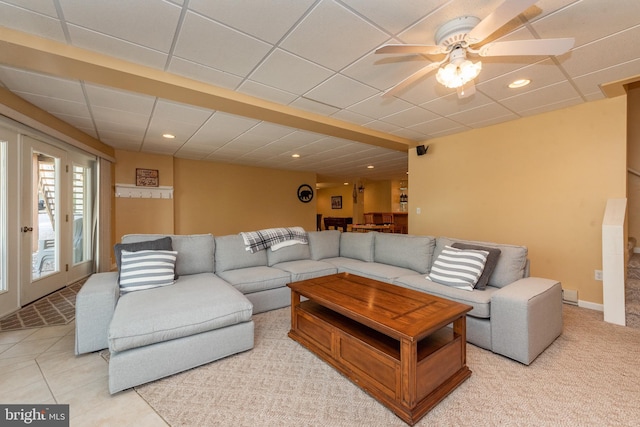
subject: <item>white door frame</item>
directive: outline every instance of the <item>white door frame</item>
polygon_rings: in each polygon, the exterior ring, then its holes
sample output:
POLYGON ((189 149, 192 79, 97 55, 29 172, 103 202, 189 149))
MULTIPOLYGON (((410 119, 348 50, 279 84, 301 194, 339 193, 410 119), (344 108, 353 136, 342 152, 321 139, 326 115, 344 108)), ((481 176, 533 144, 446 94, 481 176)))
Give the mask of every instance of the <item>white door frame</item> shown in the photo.
POLYGON ((0 214, 0 225, 2 229, 0 243, 2 247, 0 251, 0 316, 4 316, 20 309, 19 275, 18 270, 15 266, 19 265, 19 251, 14 249, 19 247, 20 238, 19 227, 19 211, 15 202, 19 197, 18 163, 18 133, 0 127, 0 148, 2 152, 2 159, 4 163, 0 169, 3 176, 0 176, 0 208, 4 210, 0 214))

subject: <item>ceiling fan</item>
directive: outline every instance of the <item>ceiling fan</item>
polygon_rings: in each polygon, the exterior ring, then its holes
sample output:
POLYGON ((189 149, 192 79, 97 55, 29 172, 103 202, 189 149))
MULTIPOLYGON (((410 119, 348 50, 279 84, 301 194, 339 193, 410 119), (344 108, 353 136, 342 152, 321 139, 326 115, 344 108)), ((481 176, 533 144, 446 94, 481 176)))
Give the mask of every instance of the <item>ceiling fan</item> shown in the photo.
POLYGON ((385 92, 383 96, 388 97, 394 95, 438 68, 436 77, 439 82, 448 88, 457 88, 458 98, 465 98, 475 93, 475 80, 481 69, 481 61, 474 63, 467 59, 468 53, 485 57, 490 56, 561 55, 573 47, 575 40, 572 38, 536 39, 487 43, 477 49, 470 47, 483 41, 501 27, 539 0, 505 0, 499 7, 482 20, 472 16, 463 16, 447 22, 438 29, 435 35, 436 45, 407 44, 403 45, 388 44, 377 49, 375 54, 410 54, 445 55, 444 59, 429 64, 403 80, 385 92))

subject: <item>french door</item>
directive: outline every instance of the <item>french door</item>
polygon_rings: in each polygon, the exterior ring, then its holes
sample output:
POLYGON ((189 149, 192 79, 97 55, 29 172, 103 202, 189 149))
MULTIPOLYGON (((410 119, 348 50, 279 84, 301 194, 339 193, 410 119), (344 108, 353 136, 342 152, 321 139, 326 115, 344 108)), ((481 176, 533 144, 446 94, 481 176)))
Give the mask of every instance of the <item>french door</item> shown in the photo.
POLYGON ((95 188, 95 158, 73 151, 54 146, 27 136, 22 136, 21 151, 22 174, 21 239, 21 305, 23 306, 91 273, 93 269, 93 255, 92 232, 94 220, 95 188))

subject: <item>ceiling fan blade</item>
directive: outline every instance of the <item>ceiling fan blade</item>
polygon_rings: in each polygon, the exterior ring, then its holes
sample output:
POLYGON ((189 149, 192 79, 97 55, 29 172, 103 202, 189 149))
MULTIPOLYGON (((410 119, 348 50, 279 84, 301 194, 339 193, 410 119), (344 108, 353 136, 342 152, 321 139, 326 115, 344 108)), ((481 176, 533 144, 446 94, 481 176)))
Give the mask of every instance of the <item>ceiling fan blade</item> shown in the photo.
POLYGON ((379 48, 374 52, 377 54, 384 54, 388 53, 395 54, 425 54, 429 55, 444 54, 447 52, 446 47, 440 46, 410 44, 404 45, 386 45, 379 48))
POLYGON ((473 80, 471 80, 464 85, 457 88, 457 90, 458 98, 462 99, 471 96, 476 93, 476 89, 475 84, 473 80))
POLYGON ((444 61, 440 62, 436 62, 429 64, 403 80, 385 92, 382 96, 386 98, 394 95, 403 89, 407 87, 426 75, 432 71, 438 68, 444 61))
POLYGON ((469 32, 465 38, 469 45, 476 44, 490 36, 494 32, 538 1, 539 0, 505 0, 502 4, 486 17, 475 27, 469 32))
POLYGON ((480 56, 515 56, 538 55, 560 55, 570 50, 575 43, 575 39, 571 38, 560 38, 556 39, 538 39, 498 42, 490 43, 480 48, 478 52, 480 56))

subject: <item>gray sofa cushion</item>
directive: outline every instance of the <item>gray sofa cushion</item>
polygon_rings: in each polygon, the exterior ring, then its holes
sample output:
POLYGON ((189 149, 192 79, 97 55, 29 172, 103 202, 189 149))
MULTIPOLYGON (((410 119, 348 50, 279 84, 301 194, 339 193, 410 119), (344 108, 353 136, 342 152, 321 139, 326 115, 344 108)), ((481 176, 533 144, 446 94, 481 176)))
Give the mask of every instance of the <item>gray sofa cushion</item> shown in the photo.
POLYGON ((219 276, 221 272, 251 267, 267 266, 267 254, 264 249, 255 253, 251 253, 247 251, 242 236, 238 235, 228 235, 215 238, 216 245, 215 260, 215 271, 219 276))
POLYGON ((450 246, 456 242, 461 242, 475 245, 498 248, 502 250, 496 266, 488 281, 488 285, 501 288, 525 276, 527 265, 527 259, 528 251, 526 247, 513 245, 455 239, 444 237, 438 237, 436 240, 436 248, 434 254, 434 260, 446 245, 450 246))
POLYGON ((270 266, 283 262, 301 260, 306 259, 310 259, 310 252, 308 244, 295 244, 290 246, 286 246, 274 251, 270 248, 266 249, 267 255, 267 265, 270 266))
POLYGON ((499 290, 499 288, 489 286, 482 290, 478 290, 468 291, 436 283, 426 279, 424 275, 414 275, 410 276, 404 276, 394 279, 393 284, 417 290, 472 306, 473 308, 468 315, 480 318, 490 318, 491 314, 491 298, 493 294, 499 290))
POLYGON ((125 294, 118 301, 109 329, 108 341, 110 350, 116 352, 197 334, 251 320, 252 306, 248 299, 230 285, 211 273, 181 276, 174 285, 125 294))
POLYGON ((427 236, 419 236, 385 233, 376 233, 374 240, 374 261, 399 267, 410 269, 423 274, 428 273, 435 247, 435 238, 427 236))
POLYGON ((411 275, 416 275, 420 277, 424 277, 424 275, 409 269, 381 263, 371 262, 362 262, 358 263, 343 264, 340 271, 357 275, 388 283, 393 283, 393 280, 399 277, 411 275))
POLYGON ((372 262, 374 259, 374 239, 377 232, 361 233, 346 232, 341 234, 340 239, 340 257, 346 257, 368 262, 372 262))
MULTIPOLYGON (((178 252, 176 263, 176 272, 177 276, 202 273, 212 273, 214 270, 214 262, 215 242, 214 237, 210 234, 200 234, 198 235, 170 235, 172 242, 172 247, 174 251, 178 252)), ((130 243, 143 241, 161 237, 166 237, 166 235, 143 234, 133 234, 123 236, 122 243, 130 243)))
POLYGON ((247 267, 231 270, 227 270, 215 273, 220 277, 232 285, 239 291, 245 294, 283 287, 287 284, 291 282, 291 276, 288 272, 267 266, 256 266, 254 267, 247 267))
POLYGON ((291 276, 291 282, 300 281, 333 274, 336 274, 338 271, 337 267, 327 262, 307 259, 305 260, 300 260, 284 262, 274 265, 275 268, 289 272, 291 276))
POLYGON ((327 258, 332 258, 340 256, 340 244, 341 232, 338 230, 326 230, 324 231, 309 232, 308 235, 309 244, 311 259, 316 260, 321 260, 327 258))

